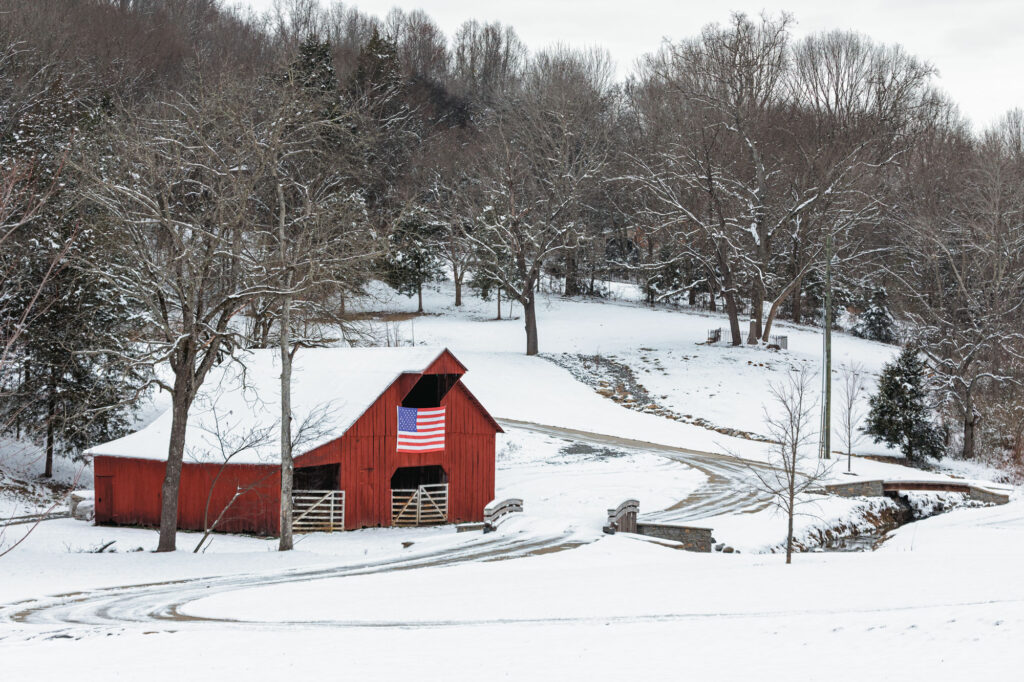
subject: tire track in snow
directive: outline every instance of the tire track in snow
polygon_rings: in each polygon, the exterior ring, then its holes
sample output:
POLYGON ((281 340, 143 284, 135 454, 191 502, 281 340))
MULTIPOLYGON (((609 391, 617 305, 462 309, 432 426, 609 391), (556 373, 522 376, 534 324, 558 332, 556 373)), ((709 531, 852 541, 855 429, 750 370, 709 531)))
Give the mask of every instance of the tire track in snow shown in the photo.
MULTIPOLYGON (((265 574, 248 574, 188 579, 88 591, 26 601, 0 607, 0 620, 25 625, 53 625, 66 627, 34 634, 47 637, 69 637, 91 632, 107 633, 130 625, 151 624, 166 629, 212 625, 246 628, 292 626, 297 623, 265 623, 190 616, 183 611, 189 603, 217 594, 255 587, 439 566, 448 566, 468 562, 510 559, 574 548, 597 538, 569 534, 549 535, 497 532, 461 546, 413 556, 394 557, 380 561, 306 570, 297 569, 265 574)), ((650 452, 695 468, 707 475, 707 481, 672 508, 642 515, 644 519, 671 522, 686 522, 723 514, 752 512, 766 507, 770 500, 755 488, 751 468, 768 466, 717 454, 553 426, 503 419, 504 426, 595 446, 650 452)), ((376 624, 341 621, 302 623, 311 627, 421 627, 416 623, 381 622, 376 624)), ((451 625, 476 622, 454 620, 451 625)), ((651 615, 653 619, 678 617, 651 615)))
MULTIPOLYGON (((72 625, 70 632, 81 632, 84 626, 93 631, 107 632, 129 624, 159 624, 176 628, 198 623, 233 623, 244 625, 238 621, 194 617, 182 614, 182 607, 190 602, 216 594, 255 587, 437 566, 448 566, 466 562, 500 560, 570 549, 584 543, 586 539, 566 534, 542 536, 523 533, 505 534, 499 532, 481 537, 468 545, 412 556, 396 557, 375 562, 309 570, 295 569, 274 573, 233 575, 209 578, 198 578, 102 589, 20 602, 0 608, 0 620, 23 625, 72 625)), ((69 630, 45 632, 46 637, 67 637, 69 630)))
MULTIPOLYGON (((626 449, 654 454, 685 464, 701 471, 707 476, 707 482, 667 510, 640 514, 644 520, 663 522, 684 523, 725 514, 749 513, 761 510, 771 503, 770 495, 758 490, 753 469, 770 469, 767 464, 709 452, 677 447, 565 428, 507 419, 499 419, 500 423, 516 429, 597 446, 626 449)), ((602 511, 595 509, 597 515, 602 511)), ((640 501, 643 510, 642 495, 640 501)))

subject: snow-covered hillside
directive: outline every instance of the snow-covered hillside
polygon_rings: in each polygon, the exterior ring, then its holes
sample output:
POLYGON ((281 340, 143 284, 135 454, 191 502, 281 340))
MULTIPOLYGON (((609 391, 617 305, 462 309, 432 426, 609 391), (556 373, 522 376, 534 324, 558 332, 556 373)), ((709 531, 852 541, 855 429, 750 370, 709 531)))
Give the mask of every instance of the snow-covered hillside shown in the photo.
MULTIPOLYGON (((496 416, 545 423, 544 416, 556 409, 562 426, 575 407, 574 424, 600 432, 701 449, 751 452, 748 446, 704 428, 688 429, 653 425, 663 420, 638 420, 617 410, 601 410, 582 398, 583 386, 573 386, 565 371, 551 366, 560 354, 603 357, 627 365, 658 403, 678 414, 705 420, 713 425, 762 434, 768 384, 779 381, 788 369, 804 367, 818 372, 821 355, 821 330, 777 322, 777 333, 789 336, 788 351, 772 351, 759 347, 706 344, 708 329, 728 326, 724 315, 685 310, 651 309, 635 301, 637 294, 631 287, 617 286, 614 300, 568 300, 555 295, 543 297, 538 310, 541 358, 526 358, 520 306, 503 306, 503 320, 495 320, 495 304, 467 296, 463 307, 455 308, 450 284, 441 284, 424 292, 426 315, 388 323, 391 336, 397 334, 403 342, 447 346, 471 369, 465 380, 496 416)), ((838 394, 838 375, 842 366, 857 363, 874 376, 895 353, 896 348, 840 333, 833 335, 833 393, 838 394)), ((416 300, 398 295, 379 284, 366 305, 376 311, 413 313, 416 300)), ((898 454, 865 439, 857 450, 863 453, 898 454)))
MULTIPOLYGON (((1024 625, 1024 594, 1017 585, 1024 543, 1024 499, 991 509, 960 509, 903 527, 872 553, 802 552, 789 567, 776 552, 785 536, 785 519, 755 487, 752 469, 768 459, 763 423, 767 387, 792 367, 817 368, 821 336, 813 329, 780 324, 790 343, 787 351, 705 344, 708 329, 724 325, 722 317, 698 312, 650 309, 628 300, 578 301, 549 297, 540 308, 541 357, 525 357, 521 319, 494 321, 494 303, 471 299, 457 310, 445 285, 426 293, 427 316, 411 316, 416 303, 378 286, 364 312, 370 330, 417 345, 448 346, 467 366, 466 384, 507 429, 498 442, 497 495, 523 497, 526 508, 490 534, 458 533, 452 528, 379 529, 300 536, 295 552, 276 553, 274 540, 219 534, 203 554, 190 554, 199 536, 180 532, 177 554, 152 554, 157 533, 146 529, 97 527, 67 518, 43 522, 16 550, 0 560, 0 654, 12 679, 108 679, 111 665, 132 678, 179 680, 201 654, 203 675, 253 679, 333 675, 427 679, 678 679, 682 671, 701 679, 811 679, 862 679, 881 670, 939 679, 1018 669, 1016 634, 1024 625), (628 498, 640 499, 642 517, 707 526, 735 553, 692 554, 639 536, 602 534, 605 510, 628 498), (606 379, 629 375, 626 393, 642 391, 658 408, 631 403, 606 379), (299 653, 321 649, 334 651, 330 658, 299 653)), ((816 496, 797 520, 797 542, 813 547, 827 530, 872 531, 875 516, 886 513, 888 500, 816 496)), ((947 475, 855 456, 850 477, 842 459, 830 475, 835 480, 943 478, 947 475)), ((836 365, 856 361, 876 373, 895 348, 836 334, 836 365)), ((31 458, 24 449, 18 477, 31 478, 31 458)), ((895 454, 865 440, 856 452, 895 454)), ((165 397, 157 396, 146 418, 155 418, 165 397)))

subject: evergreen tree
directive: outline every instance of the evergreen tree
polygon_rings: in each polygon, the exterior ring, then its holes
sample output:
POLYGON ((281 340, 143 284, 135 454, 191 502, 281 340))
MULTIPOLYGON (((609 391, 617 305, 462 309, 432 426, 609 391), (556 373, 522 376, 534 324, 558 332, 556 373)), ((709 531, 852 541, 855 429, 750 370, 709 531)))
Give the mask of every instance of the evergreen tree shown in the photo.
POLYGON ((292 67, 292 76, 298 85, 307 89, 327 93, 335 91, 337 87, 337 78, 331 50, 331 44, 326 41, 321 41, 315 37, 308 37, 299 47, 299 54, 292 67))
MULTIPOLYGON (((131 334, 143 324, 133 303, 91 274, 66 265, 55 272, 39 295, 45 303, 33 314, 31 334, 22 335, 15 354, 21 370, 8 376, 0 412, 0 424, 9 432, 27 436, 45 448, 44 478, 52 476, 54 454, 77 456, 90 445, 123 436, 130 428, 140 389, 146 382, 146 371, 131 361, 134 341, 131 334)), ((37 295, 35 287, 29 287, 10 294, 0 310, 0 318, 6 318, 8 310, 17 311, 25 304, 17 299, 37 295)), ((26 264, 41 277, 41 270, 49 267, 52 256, 40 246, 26 264)), ((83 250, 93 248, 88 234, 81 234, 66 260, 81 260, 83 250)))
POLYGON ((647 272, 649 273, 643 283, 645 298, 650 305, 660 302, 674 302, 686 289, 686 285, 690 279, 683 263, 680 259, 672 257, 671 250, 666 246, 662 246, 658 253, 658 264, 647 272))
POLYGON ((360 51, 353 76, 352 87, 358 94, 370 95, 375 93, 378 95, 385 94, 399 86, 402 80, 402 75, 397 47, 394 42, 381 36, 375 27, 371 37, 360 51))
MULTIPOLYGON (((805 276, 803 290, 803 304, 801 312, 802 323, 820 326, 824 318, 825 296, 825 283, 823 277, 816 270, 812 270, 805 276)), ((840 316, 836 311, 840 311, 848 307, 856 300, 845 278, 839 273, 834 272, 832 281, 833 329, 839 329, 838 321, 840 316)))
POLYGON ((873 437, 876 443, 883 442, 893 447, 899 447, 904 456, 911 460, 922 461, 927 457, 940 457, 943 452, 942 438, 930 418, 930 409, 927 404, 926 365, 915 346, 906 346, 896 359, 885 366, 879 379, 878 392, 869 399, 870 409, 866 422, 865 432, 873 437))
POLYGON ((418 312, 423 313, 422 287, 425 283, 443 277, 440 235, 443 226, 430 220, 420 212, 416 211, 405 215, 400 218, 388 238, 388 250, 383 260, 382 267, 384 280, 399 292, 407 296, 417 295, 418 299, 418 312))
POLYGON ((860 314, 852 331, 857 336, 867 339, 892 344, 897 342, 894 319, 888 308, 887 293, 884 288, 878 288, 872 292, 870 299, 864 311, 860 314))

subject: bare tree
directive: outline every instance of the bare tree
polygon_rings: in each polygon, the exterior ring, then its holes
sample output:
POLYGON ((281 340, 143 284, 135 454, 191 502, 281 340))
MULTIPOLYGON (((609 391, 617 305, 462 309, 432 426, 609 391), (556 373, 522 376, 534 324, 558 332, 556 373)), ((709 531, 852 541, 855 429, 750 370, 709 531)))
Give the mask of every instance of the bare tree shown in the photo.
POLYGON ((864 367, 860 363, 854 362, 842 367, 840 371, 840 442, 848 457, 848 473, 852 471, 852 450, 862 438, 860 424, 865 414, 863 401, 867 388, 864 367))
POLYGON ((525 80, 522 98, 506 103, 487 126, 483 152, 476 168, 481 188, 476 224, 469 236, 475 247, 478 273, 499 283, 506 292, 523 306, 527 356, 539 353, 535 298, 546 263, 585 243, 590 237, 581 224, 587 187, 600 180, 608 155, 602 128, 601 104, 608 86, 608 61, 600 52, 578 54, 564 50, 540 56, 525 80))
MULTIPOLYGON (((203 401, 205 410, 209 415, 200 429, 209 436, 202 450, 190 451, 190 456, 197 461, 206 461, 210 459, 209 450, 214 449, 219 456, 219 467, 210 484, 207 495, 203 519, 203 534, 194 549, 194 554, 205 550, 204 545, 209 546, 208 540, 240 499, 257 490, 273 474, 269 474, 242 485, 237 485, 231 497, 217 513, 216 517, 211 520, 211 509, 217 485, 223 474, 227 471, 232 460, 242 453, 249 453, 274 444, 274 430, 280 427, 280 423, 237 429, 224 422, 222 413, 218 411, 216 394, 209 400, 197 399, 197 403, 203 401)), ((300 423, 292 435, 291 449, 301 448, 304 444, 316 441, 332 430, 330 421, 333 414, 329 403, 310 412, 300 423)), ((243 386, 239 390, 248 390, 243 386)))
POLYGON ((954 140, 944 144, 956 155, 935 154, 936 158, 921 165, 914 195, 908 196, 897 216, 905 230, 886 271, 901 283, 918 342, 937 378, 940 402, 948 405, 961 421, 962 457, 975 457, 977 430, 982 413, 979 401, 985 390, 1023 383, 1015 369, 1024 357, 1024 335, 1020 331, 1024 313, 1024 170, 1024 115, 1017 111, 985 133, 974 149, 963 150, 954 140))
POLYGON ((453 38, 451 78, 453 88, 458 92, 469 97, 487 107, 492 106, 515 91, 527 60, 526 47, 511 26, 504 26, 499 22, 482 24, 474 19, 464 23, 457 29, 453 38))
POLYGON ((264 279, 261 256, 243 236, 250 230, 250 207, 255 190, 243 149, 246 117, 238 110, 250 95, 244 83, 226 79, 156 104, 139 116, 123 113, 110 135, 108 153, 81 169, 94 180, 86 195, 107 214, 99 232, 107 247, 101 260, 91 264, 92 270, 114 287, 139 300, 145 309, 146 342, 141 362, 153 365, 168 363, 172 380, 153 379, 172 395, 172 424, 162 498, 159 551, 174 551, 179 487, 189 409, 208 373, 238 341, 233 321, 251 299, 277 291, 264 279))
MULTIPOLYGON (((203 534, 192 552, 198 553, 229 511, 239 499, 259 486, 266 476, 244 485, 238 485, 233 495, 211 522, 210 517, 211 507, 217 484, 233 459, 240 453, 253 450, 272 443, 275 425, 252 428, 236 433, 222 422, 221 415, 217 409, 217 401, 213 398, 206 407, 212 424, 201 429, 212 438, 220 456, 220 465, 210 484, 207 494, 203 518, 203 534)), ((194 451, 190 448, 188 454, 194 460, 205 461, 209 458, 204 447, 203 451, 194 451)), ((203 402, 200 397, 195 403, 203 402)))
POLYGON ((726 27, 706 26, 699 38, 668 45, 644 62, 638 94, 644 116, 640 121, 664 141, 638 157, 638 180, 651 199, 646 210, 655 227, 674 226, 683 242, 693 244, 696 237, 712 248, 696 253, 706 258, 723 280, 734 345, 739 337, 735 298, 739 285, 749 289, 751 317, 747 343, 768 342, 773 322, 784 303, 799 292, 810 270, 819 268, 826 234, 836 243, 839 257, 847 257, 856 247, 843 237, 857 228, 874 227, 881 223, 886 196, 886 174, 910 145, 920 113, 930 109, 933 98, 928 88, 935 69, 895 48, 879 46, 856 34, 837 32, 811 37, 793 46, 789 38, 790 17, 752 19, 737 13, 726 27))
POLYGON ((790 564, 793 550, 794 520, 798 507, 806 501, 802 496, 826 477, 829 471, 815 453, 816 434, 811 427, 815 421, 816 405, 811 396, 812 376, 804 369, 790 371, 785 380, 772 385, 769 390, 773 405, 765 406, 765 423, 768 435, 772 442, 769 461, 770 467, 766 469, 751 467, 762 491, 771 495, 774 505, 787 516, 786 564, 790 564))

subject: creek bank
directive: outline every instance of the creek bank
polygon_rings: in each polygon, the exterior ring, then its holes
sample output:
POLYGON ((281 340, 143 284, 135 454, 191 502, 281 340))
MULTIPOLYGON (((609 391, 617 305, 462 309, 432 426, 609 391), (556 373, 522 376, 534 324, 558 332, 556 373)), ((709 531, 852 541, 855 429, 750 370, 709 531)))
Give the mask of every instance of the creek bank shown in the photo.
POLYGON ((852 517, 841 522, 808 530, 795 544, 802 551, 874 551, 887 539, 890 532, 902 526, 959 508, 971 508, 992 506, 988 503, 970 499, 969 495, 962 493, 930 492, 901 492, 882 498, 866 498, 865 502, 871 502, 858 510, 852 517))

